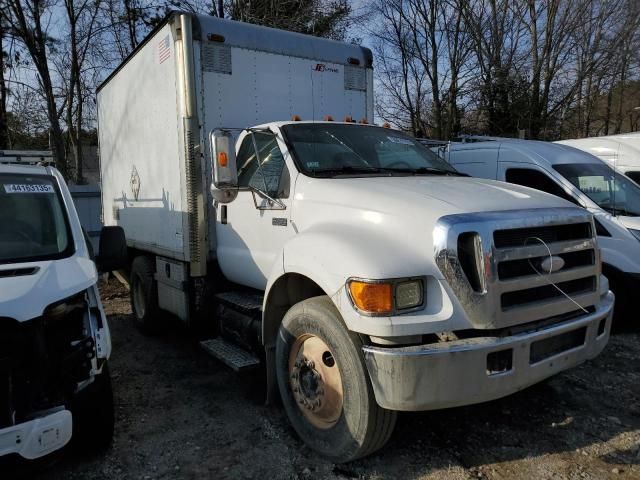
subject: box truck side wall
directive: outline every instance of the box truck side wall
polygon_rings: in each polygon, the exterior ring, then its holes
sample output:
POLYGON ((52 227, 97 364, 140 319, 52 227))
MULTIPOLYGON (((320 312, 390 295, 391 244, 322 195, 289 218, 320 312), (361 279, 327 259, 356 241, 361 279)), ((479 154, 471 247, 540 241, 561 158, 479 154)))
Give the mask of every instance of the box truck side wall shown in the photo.
POLYGON ((154 34, 98 92, 99 112, 99 138, 101 153, 102 196, 104 225, 120 225, 125 229, 129 246, 179 258, 186 256, 186 215, 182 137, 180 87, 181 83, 172 28, 168 23, 154 34))
POLYGON ((218 128, 240 129, 276 120, 289 120, 294 114, 305 120, 321 120, 328 115, 341 122, 347 116, 355 120, 373 121, 373 81, 371 52, 359 46, 206 16, 172 14, 103 84, 98 91, 104 223, 108 225, 120 225, 126 230, 128 245, 140 250, 191 263, 190 275, 204 275, 203 263, 216 257, 215 210, 208 192, 211 179, 209 133, 218 128), (194 149, 187 159, 185 145, 188 136, 194 149), (194 104, 193 112, 186 104, 190 98, 194 104))

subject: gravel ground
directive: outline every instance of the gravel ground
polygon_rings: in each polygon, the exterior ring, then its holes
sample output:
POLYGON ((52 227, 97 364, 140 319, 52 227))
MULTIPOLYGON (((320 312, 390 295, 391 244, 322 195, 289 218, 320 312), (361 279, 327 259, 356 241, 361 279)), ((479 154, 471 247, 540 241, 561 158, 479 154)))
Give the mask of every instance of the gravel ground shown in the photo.
POLYGON ((640 478, 640 336, 639 331, 615 334, 603 354, 593 361, 516 395, 485 404, 428 413, 402 414, 389 444, 380 453, 347 465, 332 465, 309 450, 294 434, 281 407, 262 405, 262 379, 257 375, 239 375, 201 353, 187 333, 176 327, 169 334, 154 338, 140 336, 132 322, 127 292, 113 280, 101 289, 112 332, 114 347, 111 364, 117 411, 116 433, 112 448, 101 454, 86 458, 69 449, 40 470, 38 479, 250 479, 254 478, 285 479, 382 479, 401 478, 424 479, 514 478, 565 479, 640 478))

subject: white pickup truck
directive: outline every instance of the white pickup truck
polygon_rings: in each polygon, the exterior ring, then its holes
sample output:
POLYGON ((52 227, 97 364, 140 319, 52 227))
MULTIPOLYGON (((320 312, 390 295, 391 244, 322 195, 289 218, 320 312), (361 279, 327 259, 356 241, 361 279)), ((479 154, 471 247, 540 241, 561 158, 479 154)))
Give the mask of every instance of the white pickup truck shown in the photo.
MULTIPOLYGON (((98 278, 93 256, 81 226, 69 191, 60 173, 51 166, 39 165, 41 157, 33 152, 0 151, 0 456, 18 456, 28 459, 39 458, 63 447, 74 436, 81 447, 104 447, 110 443, 113 431, 113 400, 108 368, 111 345, 108 326, 102 307, 97 286, 98 278)), ((102 270, 117 269, 125 262, 126 247, 120 227, 108 227, 102 232, 101 243, 112 249, 96 259, 102 270)))
POLYGON ((237 370, 264 365, 270 400, 278 391, 293 427, 308 445, 335 461, 349 461, 380 449, 391 435, 398 411, 428 410, 477 403, 505 396, 596 356, 608 341, 613 299, 601 270, 593 220, 589 213, 551 195, 498 182, 466 178, 404 133, 366 124, 373 120, 372 55, 362 47, 208 17, 177 13, 170 15, 99 89, 98 98, 104 224, 124 227, 132 263, 129 269, 134 317, 144 331, 154 331, 167 311, 188 323, 203 322, 217 334, 201 343, 205 349, 237 370), (345 122, 318 121, 330 115, 345 122))

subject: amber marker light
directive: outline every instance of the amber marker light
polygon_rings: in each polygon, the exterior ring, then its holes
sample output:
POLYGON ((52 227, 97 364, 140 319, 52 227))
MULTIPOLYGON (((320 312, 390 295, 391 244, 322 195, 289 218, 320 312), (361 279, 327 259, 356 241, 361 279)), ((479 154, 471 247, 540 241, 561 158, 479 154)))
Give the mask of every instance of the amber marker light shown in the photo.
POLYGON ((372 314, 389 314, 393 312, 393 288, 391 283, 375 283, 352 280, 348 284, 349 292, 354 305, 361 311, 372 314))
POLYGON ((227 167, 228 165, 228 156, 226 152, 219 152, 218 155, 218 163, 220 167, 227 167))

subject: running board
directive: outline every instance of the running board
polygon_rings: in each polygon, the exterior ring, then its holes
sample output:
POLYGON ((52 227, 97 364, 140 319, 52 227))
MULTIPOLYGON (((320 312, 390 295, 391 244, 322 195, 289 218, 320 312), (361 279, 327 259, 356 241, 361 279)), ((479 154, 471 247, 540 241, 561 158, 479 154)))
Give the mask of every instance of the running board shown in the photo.
POLYGON ((201 347, 211 356, 221 361, 237 372, 245 371, 257 368, 260 364, 259 358, 247 351, 221 338, 214 338, 199 342, 201 347))

